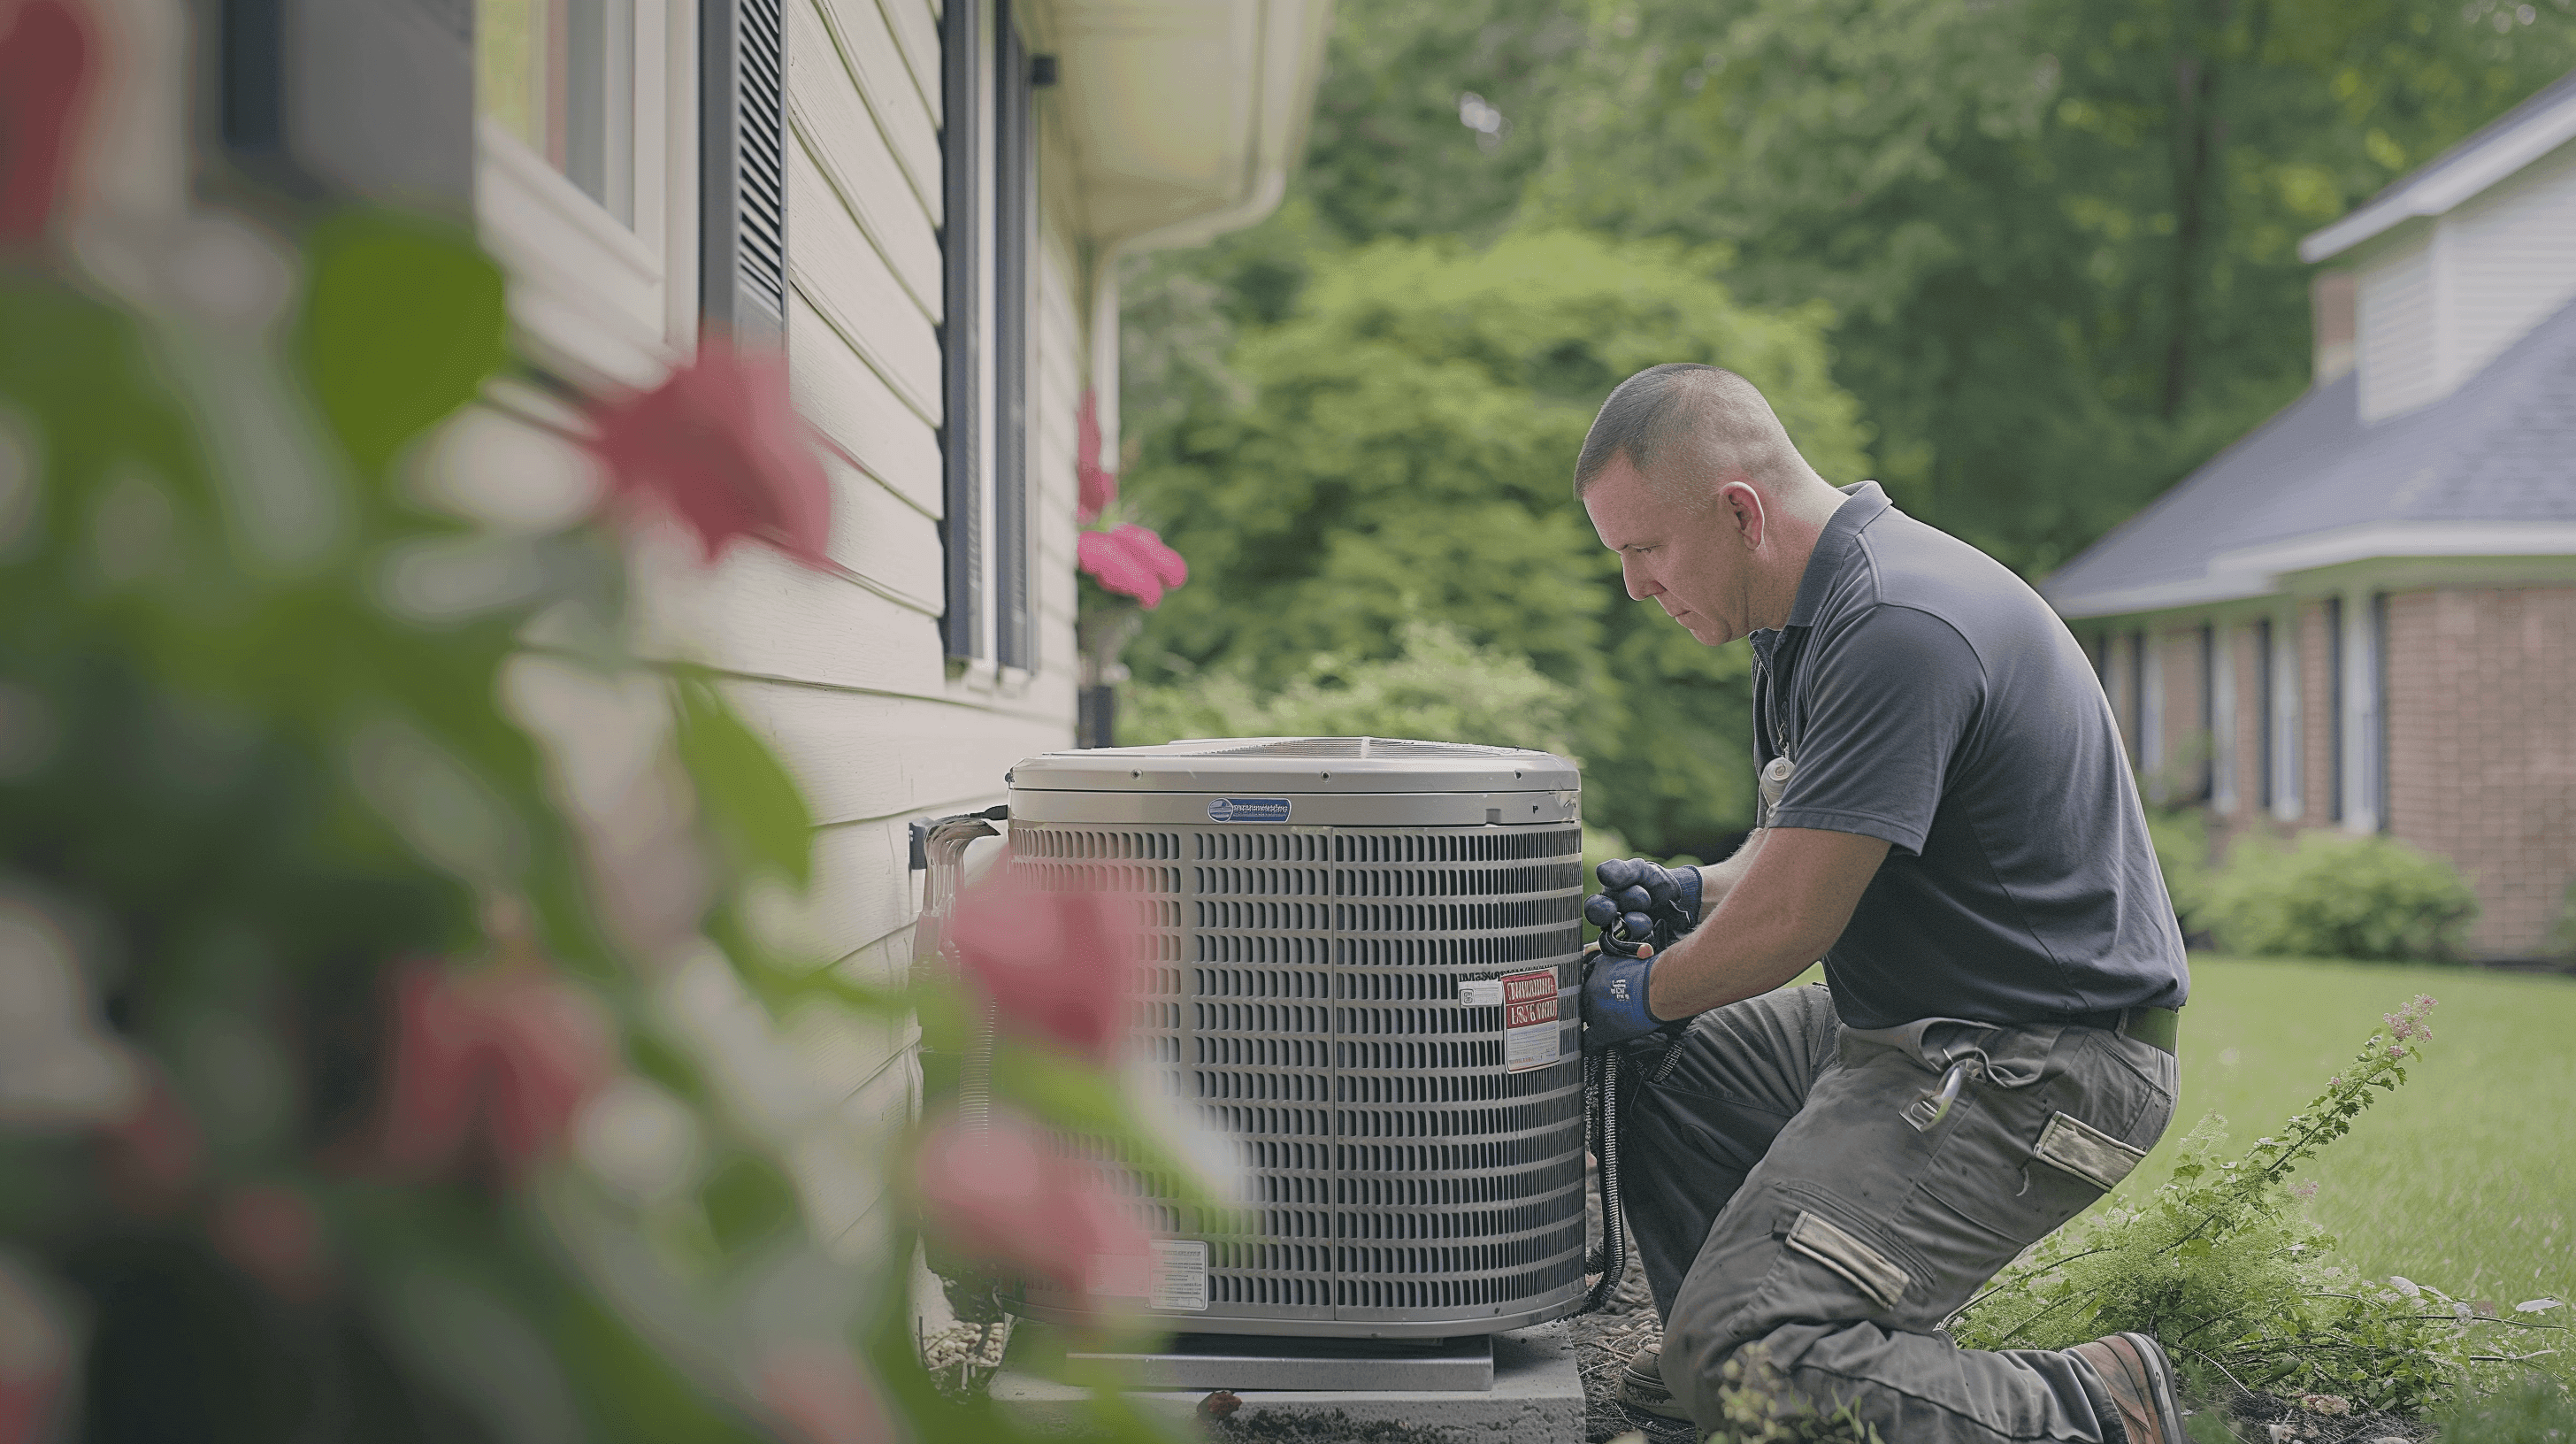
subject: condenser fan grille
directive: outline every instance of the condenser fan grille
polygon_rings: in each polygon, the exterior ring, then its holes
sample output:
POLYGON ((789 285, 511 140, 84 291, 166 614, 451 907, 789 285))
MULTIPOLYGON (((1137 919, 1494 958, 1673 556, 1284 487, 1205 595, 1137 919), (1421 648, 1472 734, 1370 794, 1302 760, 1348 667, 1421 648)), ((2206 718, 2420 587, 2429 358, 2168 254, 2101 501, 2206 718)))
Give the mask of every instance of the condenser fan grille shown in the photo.
POLYGON ((1259 1207, 1259 1237, 1208 1237, 1204 1309, 1174 1326, 1247 1332, 1468 1332, 1562 1311, 1581 1292, 1584 1231, 1582 1088, 1571 998, 1540 1062, 1507 1060, 1503 1006, 1461 1001, 1460 984, 1508 976, 1553 978, 1549 999, 1573 989, 1580 945, 1581 830, 1577 824, 1437 828, 1115 828, 1014 821, 1012 850, 1044 887, 1112 887, 1138 896, 1159 960, 1137 1016, 1151 1056, 1176 1064, 1184 1090, 1241 1142, 1259 1207))

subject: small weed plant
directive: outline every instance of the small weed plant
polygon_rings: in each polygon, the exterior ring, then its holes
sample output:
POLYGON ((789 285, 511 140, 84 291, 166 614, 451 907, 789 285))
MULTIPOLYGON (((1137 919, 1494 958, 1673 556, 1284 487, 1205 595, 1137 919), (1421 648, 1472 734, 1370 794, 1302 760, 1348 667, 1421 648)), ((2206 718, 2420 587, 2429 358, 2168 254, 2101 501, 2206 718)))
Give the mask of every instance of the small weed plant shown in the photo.
POLYGON ((1704 1438, 1701 1444, 1885 1444, 1878 1430, 1859 1417, 1856 1406, 1848 1402, 1829 1410, 1791 1389, 1784 1375, 1771 1363, 1759 1344, 1742 1348, 1723 1365, 1717 1399, 1721 1420, 1704 1438))
POLYGON ((2113 1332, 2133 1329, 2159 1339, 2198 1397, 2222 1397, 2237 1390, 2332 1398, 2350 1408, 2416 1415, 2447 1400, 2503 1383, 2546 1349, 2560 1301, 2536 1298, 2500 1311, 2400 1277, 2368 1281, 2334 1259, 2335 1242, 2300 1206, 2315 1188, 2289 1182, 2296 1170, 2345 1133, 2379 1094, 2399 1087, 2430 1033, 2431 997, 2420 997, 2394 1014, 2315 1101, 2238 1157, 2222 1159, 2225 1123, 2213 1116, 2193 1130, 2169 1179, 2141 1201, 2116 1203, 2037 1244, 1950 1321, 1952 1336, 1968 1348, 2063 1348, 2113 1332))

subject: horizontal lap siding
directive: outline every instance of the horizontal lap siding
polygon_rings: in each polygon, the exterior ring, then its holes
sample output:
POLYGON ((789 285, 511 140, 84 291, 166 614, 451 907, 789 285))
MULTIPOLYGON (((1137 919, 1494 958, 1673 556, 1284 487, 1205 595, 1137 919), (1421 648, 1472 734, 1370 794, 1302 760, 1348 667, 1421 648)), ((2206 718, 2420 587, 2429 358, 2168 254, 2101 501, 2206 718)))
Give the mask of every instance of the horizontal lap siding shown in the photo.
MULTIPOLYGON (((936 615, 943 604, 939 198, 937 9, 921 0, 789 0, 789 358, 796 403, 826 448, 835 515, 828 571, 808 570, 764 550, 738 549, 713 570, 647 558, 655 582, 643 629, 664 651, 715 667, 738 711, 774 747, 805 790, 816 822, 814 883, 804 897, 764 904, 763 924, 777 943, 860 982, 887 984, 905 973, 921 879, 906 867, 908 823, 1002 801, 1005 771, 1022 757, 1070 744, 1075 706, 1073 607, 1074 417, 1087 355, 1076 253, 1065 237, 1061 194, 1051 193, 1038 269, 1031 447, 1040 669, 1034 676, 949 675, 936 615)), ((800 1074, 846 1103, 795 1152, 799 1191, 819 1231, 865 1241, 881 1215, 883 1167, 852 1142, 885 1139, 916 1101, 908 1030, 818 1023, 781 1037, 800 1074)))

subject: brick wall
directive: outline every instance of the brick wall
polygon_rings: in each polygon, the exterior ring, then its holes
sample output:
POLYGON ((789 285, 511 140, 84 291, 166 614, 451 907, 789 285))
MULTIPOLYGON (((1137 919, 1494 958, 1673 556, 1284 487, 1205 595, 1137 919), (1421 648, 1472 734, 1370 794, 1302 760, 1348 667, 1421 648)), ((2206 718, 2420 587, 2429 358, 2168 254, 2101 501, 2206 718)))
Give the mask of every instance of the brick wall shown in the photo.
POLYGON ((2388 605, 2389 830, 2401 840, 2451 859, 2478 892, 2483 911, 2471 944, 2482 955, 2517 957, 2542 955, 2576 865, 2576 587, 2437 589, 2391 595, 2388 605))
POLYGON ((2205 798, 2209 742, 2202 726, 2203 713, 2199 627, 2165 629, 2159 637, 2156 661, 2161 673, 2163 700, 2163 754, 2160 770, 2167 802, 2182 803, 2205 798))

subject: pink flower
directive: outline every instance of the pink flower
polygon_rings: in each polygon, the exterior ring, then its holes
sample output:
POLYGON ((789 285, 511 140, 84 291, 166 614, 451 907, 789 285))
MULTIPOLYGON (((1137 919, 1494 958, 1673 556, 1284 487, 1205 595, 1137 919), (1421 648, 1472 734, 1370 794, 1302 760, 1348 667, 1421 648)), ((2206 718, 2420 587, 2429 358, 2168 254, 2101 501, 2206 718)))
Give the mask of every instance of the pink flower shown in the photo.
POLYGON ((1004 1110, 979 1130, 950 1117, 929 1134, 917 1155, 915 1176, 926 1228, 963 1255, 1050 1283, 1099 1305, 1095 1280, 1138 1272, 1132 1265, 1150 1256, 1151 1241, 1127 1207, 1088 1162, 1062 1155, 1038 1126, 1004 1110))
POLYGON ((562 1140, 581 1104, 614 1068, 614 1046, 606 1019, 589 995, 525 963, 469 977, 427 961, 406 965, 394 980, 394 1030, 391 1080, 372 1150, 375 1163, 398 1174, 444 1175, 469 1162, 491 1164, 506 1183, 562 1140))
POLYGON ((71 1339, 59 1311, 10 1257, 0 1253, 0 1444, 14 1444, 50 1437, 45 1426, 57 1423, 54 1406, 72 1359, 71 1339))
POLYGON ((865 1376, 846 1350, 815 1344, 786 1347, 769 1356, 758 1368, 757 1393, 767 1412, 785 1426, 788 1438, 811 1444, 890 1444, 896 1435, 865 1376))
POLYGON ((2313 1199, 2319 1191, 2319 1185, 2311 1180, 2294 1186, 2289 1190, 2293 1195, 2303 1201, 2313 1199))
POLYGON ((1186 562, 1150 529, 1130 523, 1105 532, 1084 532, 1077 540, 1078 567, 1111 593, 1134 597, 1148 610, 1157 607, 1165 591, 1183 585, 1189 576, 1186 562))
POLYGON ((781 355, 738 353, 720 340, 703 342, 695 361, 677 367, 654 389, 589 407, 595 433, 589 444, 606 469, 613 493, 628 506, 659 505, 696 532, 710 564, 738 537, 766 542, 810 567, 826 568, 831 502, 828 480, 805 427, 790 403, 786 362, 781 355))
POLYGON ((70 0, 19 0, 13 22, 0 37, 0 248, 40 240, 61 201, 79 116, 88 98, 98 47, 85 7, 70 0))
POLYGON ((204 1157, 204 1144, 197 1125, 167 1080, 155 1073, 132 1112, 100 1130, 106 1175, 112 1197, 125 1209, 140 1216, 161 1216, 173 1211, 195 1187, 204 1157))
POLYGON ((309 1199, 299 1190, 275 1185, 251 1185, 230 1190, 217 1201, 210 1229, 218 1253, 281 1298, 305 1302, 321 1294, 326 1275, 321 1218, 309 1199))
POLYGON ((1117 475, 1101 465, 1102 436, 1097 417, 1096 394, 1087 388, 1080 399, 1077 429, 1078 523, 1087 526, 1117 500, 1117 475))
POLYGON ((992 1001, 1003 1027, 1048 1039, 1087 1057, 1104 1060, 1116 1051, 1135 990, 1140 941, 1132 925, 1132 899, 1093 890, 1041 891, 1007 858, 990 875, 960 896, 950 934, 966 976, 992 1001))

